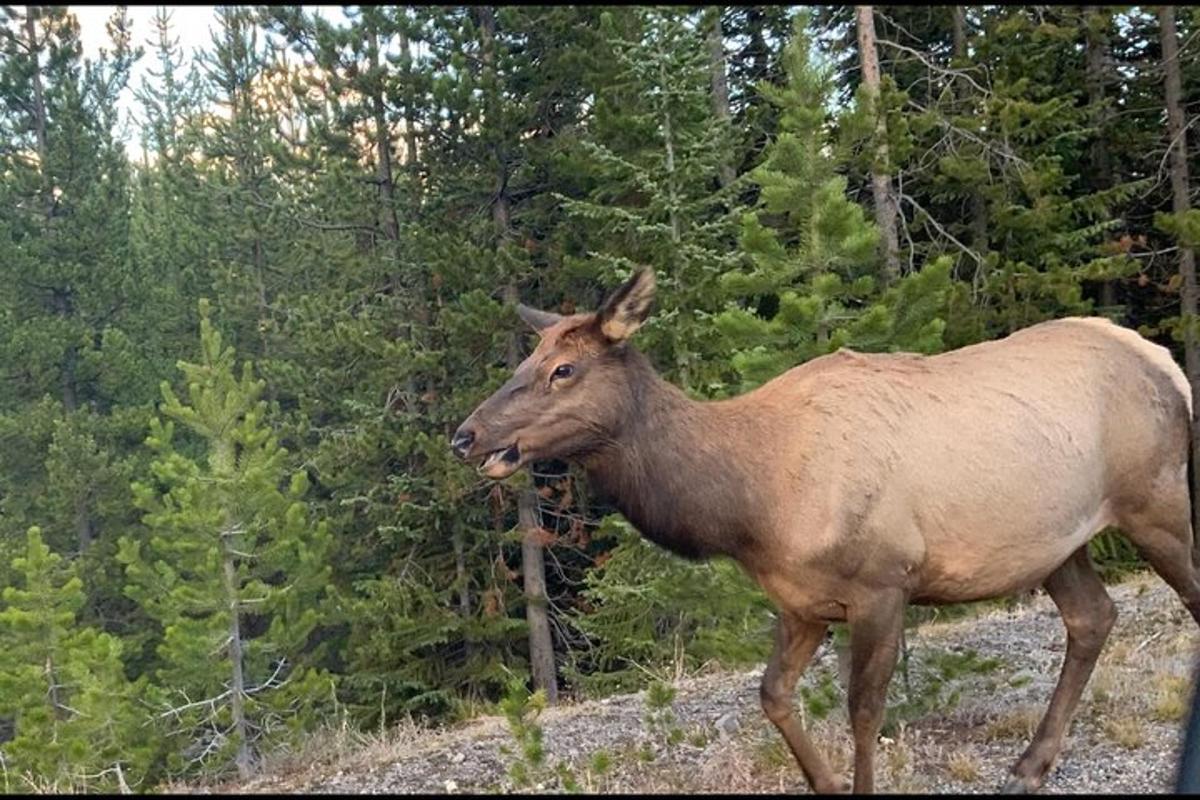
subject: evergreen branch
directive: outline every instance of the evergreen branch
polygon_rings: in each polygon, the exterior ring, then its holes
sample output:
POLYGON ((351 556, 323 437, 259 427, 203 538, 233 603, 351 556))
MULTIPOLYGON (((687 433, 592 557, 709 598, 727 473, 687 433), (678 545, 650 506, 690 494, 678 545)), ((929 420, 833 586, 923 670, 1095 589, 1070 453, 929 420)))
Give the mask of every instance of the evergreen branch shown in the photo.
POLYGON ((286 216, 292 221, 304 227, 324 231, 353 231, 373 233, 378 233, 377 227, 373 225, 367 225, 359 223, 328 223, 307 219, 296 214, 292 214, 276 205, 261 199, 255 195, 251 195, 248 199, 252 204, 269 211, 278 211, 286 216))
POLYGON ((1140 197, 1143 199, 1153 192, 1163 181, 1165 173, 1164 168, 1169 157, 1179 142, 1186 134, 1188 130, 1200 117, 1200 116, 1193 116, 1190 120, 1186 121, 1178 133, 1168 144, 1155 172, 1155 182, 1140 197))
MULTIPOLYGON (((183 705, 170 708, 157 715, 154 719, 163 719, 173 715, 176 719, 180 719, 183 712, 196 708, 208 706, 211 713, 216 714, 216 704, 233 695, 233 689, 227 689, 227 690, 213 697, 203 700, 188 702, 183 705)), ((186 693, 180 690, 180 693, 187 697, 186 693)), ((149 724, 149 721, 143 724, 149 724)))
MULTIPOLYGON (((941 125, 978 145, 988 153, 994 153, 1016 164, 1023 169, 1031 169, 1030 163, 1015 153, 1006 140, 1001 148, 990 143, 974 133, 951 122, 948 117, 942 114, 933 114, 937 124, 941 125)), ((906 102, 910 106, 922 114, 929 114, 929 109, 910 99, 906 102)))
POLYGON ((912 197, 901 191, 897 193, 901 199, 907 200, 914 209, 923 215, 924 219, 940 234, 952 242, 973 259, 981 266, 984 262, 983 257, 971 248, 960 241, 948 231, 912 197))
MULTIPOLYGON (((133 793, 125 778, 120 762, 116 762, 114 766, 94 774, 80 773, 77 777, 87 780, 97 780, 107 775, 112 774, 116 774, 120 794, 131 794, 133 793)), ((134 786, 140 786, 143 780, 138 780, 134 786)))
POLYGON ((985 97, 989 97, 992 92, 979 84, 964 70, 958 70, 942 67, 929 60, 924 54, 919 51, 901 44, 877 37, 876 42, 915 56, 919 61, 929 69, 944 75, 952 77, 960 77, 964 79, 985 97))

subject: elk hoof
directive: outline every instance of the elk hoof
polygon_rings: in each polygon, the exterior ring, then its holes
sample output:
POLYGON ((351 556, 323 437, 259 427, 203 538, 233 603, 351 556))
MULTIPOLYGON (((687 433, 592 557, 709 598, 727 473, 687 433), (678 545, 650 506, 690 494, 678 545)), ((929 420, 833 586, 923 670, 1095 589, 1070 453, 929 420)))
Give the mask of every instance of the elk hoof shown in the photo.
POLYGON ((1037 786, 1032 786, 1023 779, 1016 777, 1012 777, 1004 784, 999 793, 1006 794, 1030 794, 1036 791, 1037 786))
POLYGON ((850 779, 844 777, 839 779, 835 777, 832 781, 820 787, 813 787, 815 793, 820 794, 847 794, 852 793, 852 783, 850 779))

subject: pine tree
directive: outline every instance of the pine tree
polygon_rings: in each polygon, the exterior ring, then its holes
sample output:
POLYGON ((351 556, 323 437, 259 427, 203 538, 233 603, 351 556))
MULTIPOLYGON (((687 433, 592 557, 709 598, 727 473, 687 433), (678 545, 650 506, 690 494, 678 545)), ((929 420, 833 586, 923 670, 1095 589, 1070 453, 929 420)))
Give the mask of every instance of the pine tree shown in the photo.
POLYGON ((37 790, 70 791, 93 790, 104 791, 127 790, 142 783, 156 744, 145 736, 141 711, 135 702, 143 685, 127 683, 123 670, 121 643, 113 636, 79 624, 77 615, 84 603, 83 581, 47 547, 37 526, 28 531, 24 554, 11 561, 20 586, 7 586, 2 595, 4 606, 0 613, 0 717, 12 720, 13 736, 0 745, 5 791, 37 790))
POLYGON ((834 158, 832 126, 828 114, 832 84, 829 70, 812 65, 807 14, 796 18, 794 35, 785 52, 786 84, 781 88, 763 87, 764 94, 780 109, 780 131, 751 177, 761 188, 759 208, 743 217, 742 246, 754 265, 748 272, 730 272, 721 277, 722 287, 742 304, 718 315, 714 325, 725 336, 744 389, 752 387, 797 364, 844 345, 866 350, 912 350, 931 353, 941 349, 950 285, 948 263, 933 263, 882 292, 879 277, 887 272, 877 249, 880 234, 859 205, 848 199, 844 165, 834 158))
POLYGON ((587 645, 568 653, 568 674, 575 684, 590 693, 632 692, 653 680, 654 674, 677 675, 712 661, 728 666, 759 662, 770 653, 771 607, 765 596, 736 564, 726 559, 702 564, 689 563, 647 541, 625 521, 615 515, 607 517, 592 536, 610 547, 590 570, 571 621, 587 638, 587 645))
POLYGON ((187 385, 186 403, 164 381, 162 419, 154 418, 148 443, 156 454, 149 480, 133 484, 136 500, 151 533, 147 540, 123 537, 119 556, 130 576, 127 591, 162 628, 155 679, 157 717, 178 747, 168 763, 176 771, 191 763, 219 773, 232 761, 243 778, 250 774, 260 740, 279 730, 296 729, 311 721, 309 709, 327 693, 328 680, 303 665, 310 635, 328 610, 321 600, 328 596, 330 535, 326 523, 312 519, 303 499, 309 482, 303 469, 288 475, 287 456, 268 424, 263 382, 254 378, 250 361, 236 375, 234 354, 210 322, 207 302, 200 302, 202 356, 199 363, 179 362, 187 385), (197 438, 201 455, 189 455, 195 449, 175 440, 176 422, 197 438))
MULTIPOLYGON (((7 7, 0 14, 0 160, 0 239, 6 242, 6 267, 13 278, 0 283, 0 360, 7 374, 0 396, 0 425, 14 430, 22 441, 15 447, 44 452, 52 445, 48 438, 28 439, 32 431, 72 438, 110 467, 120 455, 106 429, 113 420, 104 418, 112 407, 148 399, 147 362, 131 335, 145 280, 128 258, 128 165, 120 142, 114 138, 116 100, 137 54, 130 41, 127 16, 120 9, 109 22, 113 48, 95 61, 83 60, 76 19, 62 7, 28 7, 23 13, 7 7), (46 424, 46 413, 62 419, 65 425, 46 424), (57 410, 44 405, 45 397, 55 398, 57 410)), ((56 475, 57 504, 40 494, 48 478, 45 462, 26 464, 28 472, 5 471, 5 502, 11 512, 24 503, 40 517, 4 515, 5 534, 14 539, 33 522, 45 519, 47 539, 56 550, 85 552, 113 519, 105 519, 96 506, 124 487, 96 484, 103 473, 56 475)))
POLYGON ((563 267, 607 287, 626 279, 636 264, 653 266, 659 284, 656 313, 640 337, 642 344, 669 377, 693 391, 708 395, 722 390, 725 373, 706 356, 715 348, 706 316, 718 307, 717 277, 741 261, 733 246, 736 236, 728 205, 734 186, 718 191, 730 140, 730 130, 713 110, 708 42, 695 14, 685 9, 633 8, 603 12, 602 24, 612 50, 608 72, 600 77, 589 137, 579 140, 575 167, 587 172, 586 195, 559 195, 578 226, 563 267))

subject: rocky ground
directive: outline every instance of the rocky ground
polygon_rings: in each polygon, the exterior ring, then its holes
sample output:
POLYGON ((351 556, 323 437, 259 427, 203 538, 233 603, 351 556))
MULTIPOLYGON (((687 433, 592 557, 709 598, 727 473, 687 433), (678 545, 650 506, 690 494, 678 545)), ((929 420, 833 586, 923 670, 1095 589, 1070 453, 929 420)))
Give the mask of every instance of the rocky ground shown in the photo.
MULTIPOLYGON (((1063 656, 1066 635, 1050 599, 1041 594, 1018 606, 952 622, 926 624, 908 633, 908 683, 899 671, 893 681, 891 706, 899 722, 886 730, 876 759, 878 792, 995 792, 1027 743, 1049 699, 1063 656)), ((674 735, 647 725, 645 692, 547 709, 540 717, 546 751, 545 767, 533 769, 529 791, 562 792, 564 774, 585 792, 808 792, 808 788, 780 737, 764 718, 757 703, 761 668, 740 672, 717 672, 687 677, 676 683, 674 735)), ((1190 673, 1200 634, 1175 595, 1155 576, 1144 574, 1110 589, 1121 615, 1078 710, 1068 741, 1043 790, 1047 792, 1170 792, 1190 693, 1190 673)), ((202 787, 175 787, 176 791, 392 793, 503 792, 516 790, 508 769, 516 757, 503 751, 515 743, 503 717, 483 717, 452 729, 434 731, 409 725, 370 738, 329 731, 302 751, 279 757, 251 782, 202 787)), ((847 774, 852 753, 834 649, 827 643, 804 676, 796 705, 804 710, 813 737, 837 769, 847 774)))

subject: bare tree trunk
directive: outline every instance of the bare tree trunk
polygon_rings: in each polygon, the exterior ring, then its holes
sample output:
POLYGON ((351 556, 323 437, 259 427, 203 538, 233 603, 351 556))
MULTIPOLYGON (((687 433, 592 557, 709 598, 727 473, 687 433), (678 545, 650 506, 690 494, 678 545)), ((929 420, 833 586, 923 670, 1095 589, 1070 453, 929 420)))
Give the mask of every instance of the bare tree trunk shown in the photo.
MULTIPOLYGON (((518 522, 522 535, 522 567, 527 625, 529 629, 529 643, 531 667, 534 689, 543 689, 550 704, 557 702, 557 684, 553 645, 549 621, 549 608, 546 590, 543 546, 539 538, 541 528, 538 517, 537 495, 533 489, 520 489, 518 496, 518 522)), ((517 335, 510 339, 507 363, 514 370, 520 363, 517 335)), ((518 300, 515 285, 509 284, 505 291, 506 303, 515 304, 518 300)))
MULTIPOLYGON (((53 194, 48 167, 48 112, 45 102, 45 94, 41 76, 41 51, 37 36, 37 31, 34 17, 35 7, 25 6, 25 29, 28 40, 27 45, 32 68, 33 107, 32 111, 38 161, 44 215, 49 232, 56 205, 56 200, 53 194)), ((74 346, 68 352, 73 380, 74 346)), ((56 293, 55 301, 63 300, 69 303, 65 296, 61 298, 56 293)), ((73 397, 68 410, 74 410, 73 397)), ((69 295, 69 288, 64 292, 69 295)))
POLYGON ((960 5, 956 5, 952 7, 952 27, 953 55, 955 59, 964 59, 966 56, 966 30, 965 7, 960 5))
POLYGON ((672 121, 668 97, 665 92, 667 84, 667 78, 665 68, 660 59, 660 98, 662 98, 663 132, 665 151, 665 166, 667 174, 667 186, 670 205, 669 217, 672 241, 675 245, 681 241, 681 225, 678 213, 678 194, 675 178, 675 156, 672 121))
MULTIPOLYGON (((971 248, 983 258, 988 249, 988 212, 986 198, 978 186, 972 186, 969 191, 968 205, 970 218, 971 248)), ((958 5, 952 7, 952 21, 953 67, 957 69, 966 68, 968 59, 966 15, 964 6, 958 5)), ((964 103, 968 100, 970 89, 966 80, 955 81, 955 96, 964 103)))
POLYGON ((881 245, 884 267, 883 284, 892 283, 899 276, 899 250, 897 220, 897 205, 890 175, 887 171, 889 153, 888 149, 886 120, 881 103, 881 84, 872 6, 856 6, 857 33, 863 80, 876 117, 876 145, 871 175, 875 216, 881 235, 881 245))
POLYGON ((251 760, 244 706, 245 687, 242 642, 240 630, 240 607, 235 562, 227 538, 233 534, 233 527, 229 526, 221 535, 221 543, 224 581, 230 617, 229 627, 229 649, 231 665, 231 711, 234 732, 237 740, 236 764, 240 778, 247 779, 251 774, 251 760))
MULTIPOLYGON (((1178 45, 1174 6, 1160 6, 1158 10, 1165 85, 1165 97, 1168 125, 1167 133, 1171 159, 1172 211, 1181 215, 1190 210, 1186 131, 1184 127, 1184 120, 1178 45)), ((1192 389, 1194 410, 1199 397, 1197 389, 1200 384, 1200 351, 1197 347, 1196 324, 1198 298, 1194 250, 1181 242, 1179 268, 1182 279, 1181 313, 1184 325, 1185 371, 1192 389)), ((1191 431, 1193 459, 1200 458, 1200 425, 1195 424, 1195 413, 1191 431)), ((1193 497, 1200 497, 1200 470, 1194 470, 1192 491, 1193 497)), ((1193 503, 1193 527, 1200 531, 1200 517, 1193 503)))
MULTIPOLYGON (((33 7, 26 6, 25 25, 29 51, 33 64, 32 80, 34 96, 34 124, 40 168, 43 176, 43 184, 46 174, 45 169, 48 150, 47 125, 47 116, 40 70, 40 51, 37 40, 33 7)), ((44 198, 49 202, 51 198, 44 198)))
MULTIPOLYGON (((385 233, 390 242, 397 242, 399 235, 399 222, 394 200, 394 188, 390 129, 387 122, 382 85, 375 87, 371 100, 376 136, 376 177, 384 203, 384 219, 385 233)), ((370 61, 370 67, 373 72, 379 70, 378 32, 371 29, 368 52, 370 61)))
MULTIPOLYGON (((396 205, 391 129, 388 123, 382 81, 378 80, 371 88, 370 102, 375 133, 374 144, 376 157, 375 180, 378 186, 382 205, 384 235, 391 250, 392 263, 386 274, 385 286, 388 293, 394 296, 402 295, 413 303, 413 312, 408 318, 408 339, 416 344, 419 329, 424 329, 428 323, 428 313, 423 304, 419 287, 405 285, 400 276, 403 253, 400 237, 399 214, 396 205)), ((411 415, 419 413, 417 399, 420 392, 415 375, 410 373, 406 378, 401 398, 405 412, 411 415)), ((368 56, 371 72, 377 72, 380 68, 378 32, 372 23, 369 31, 368 56)), ((414 471, 419 466, 410 459, 409 467, 414 471)), ((407 54, 407 40, 403 40, 402 51, 407 54)))
POLYGON ((47 696, 51 703, 53 715, 56 720, 62 721, 67 719, 67 710, 62 701, 57 673, 52 654, 47 654, 43 672, 47 685, 47 696))
MULTIPOLYGON (((716 6, 711 8, 712 24, 708 32, 712 94, 712 106, 714 115, 725 130, 729 131, 731 116, 722 25, 723 6, 716 6)), ((731 184, 737 175, 731 160, 732 154, 726 153, 718 167, 718 181, 723 188, 731 184)))
POLYGON ((523 490, 518 500, 518 510, 520 525, 523 532, 522 545, 522 566, 526 613, 530 628, 530 646, 531 668, 535 689, 544 689, 548 703, 554 704, 557 700, 557 683, 553 644, 549 622, 549 609, 545 578, 544 549, 538 538, 540 527, 538 519, 537 496, 532 490, 523 490))
MULTIPOLYGON (((1109 58, 1107 29, 1111 13, 1099 6, 1083 6, 1083 12, 1086 46, 1085 82, 1087 89, 1091 124, 1095 129, 1090 149, 1090 157, 1093 189, 1102 190, 1111 188, 1113 184, 1113 174, 1106 130, 1109 114, 1104 102, 1107 80, 1106 66, 1109 58), (1102 32, 1096 29, 1097 17, 1101 17, 1105 28, 1102 32)), ((1111 306, 1116 304, 1115 285, 1114 281, 1103 281, 1101 288, 1101 306, 1111 306)))
MULTIPOLYGON (((557 685, 545 587, 543 546, 537 537, 540 531, 536 494, 533 489, 521 489, 518 496, 518 522, 522 535, 522 567, 532 675, 534 688, 544 690, 548 703, 557 702, 557 685)), ((492 208, 493 220, 498 236, 497 247, 501 247, 512 235, 510 198, 507 193, 507 162, 498 142, 496 155, 497 165, 497 187, 492 208)), ((495 17, 493 7, 478 8, 484 69, 495 78, 495 17)), ((509 367, 514 370, 520 363, 518 335, 514 332, 509 341, 507 361, 509 367)), ((487 100, 487 126, 498 125, 497 98, 490 96, 487 100)), ((509 283, 505 289, 505 301, 514 305, 519 298, 515 284, 509 283)))
POLYGON ((399 42, 401 57, 401 71, 404 82, 405 150, 404 164, 409 174, 411 198, 415 208, 420 206, 423 194, 421 185, 416 110, 416 101, 413 90, 412 59, 410 41, 406 31, 401 29, 399 33, 399 42))
MULTIPOLYGON (((662 122, 665 153, 665 167, 667 175, 667 187, 669 206, 669 221, 672 241, 678 254, 682 234, 682 225, 679 213, 679 196, 676 180, 676 164, 673 120, 669 103, 668 78, 664 64, 664 54, 659 50, 659 97, 661 101, 662 122)), ((687 364, 683 348, 679 346, 679 338, 677 332, 674 340, 678 377, 681 383, 686 386, 689 378, 687 364)), ((676 258, 676 273, 678 276, 678 262, 676 258)))
POLYGON ((452 544, 455 556, 456 581, 459 587, 459 612, 463 619, 469 618, 471 614, 470 597, 465 561, 465 550, 462 536, 460 530, 456 530, 452 536, 452 544))

